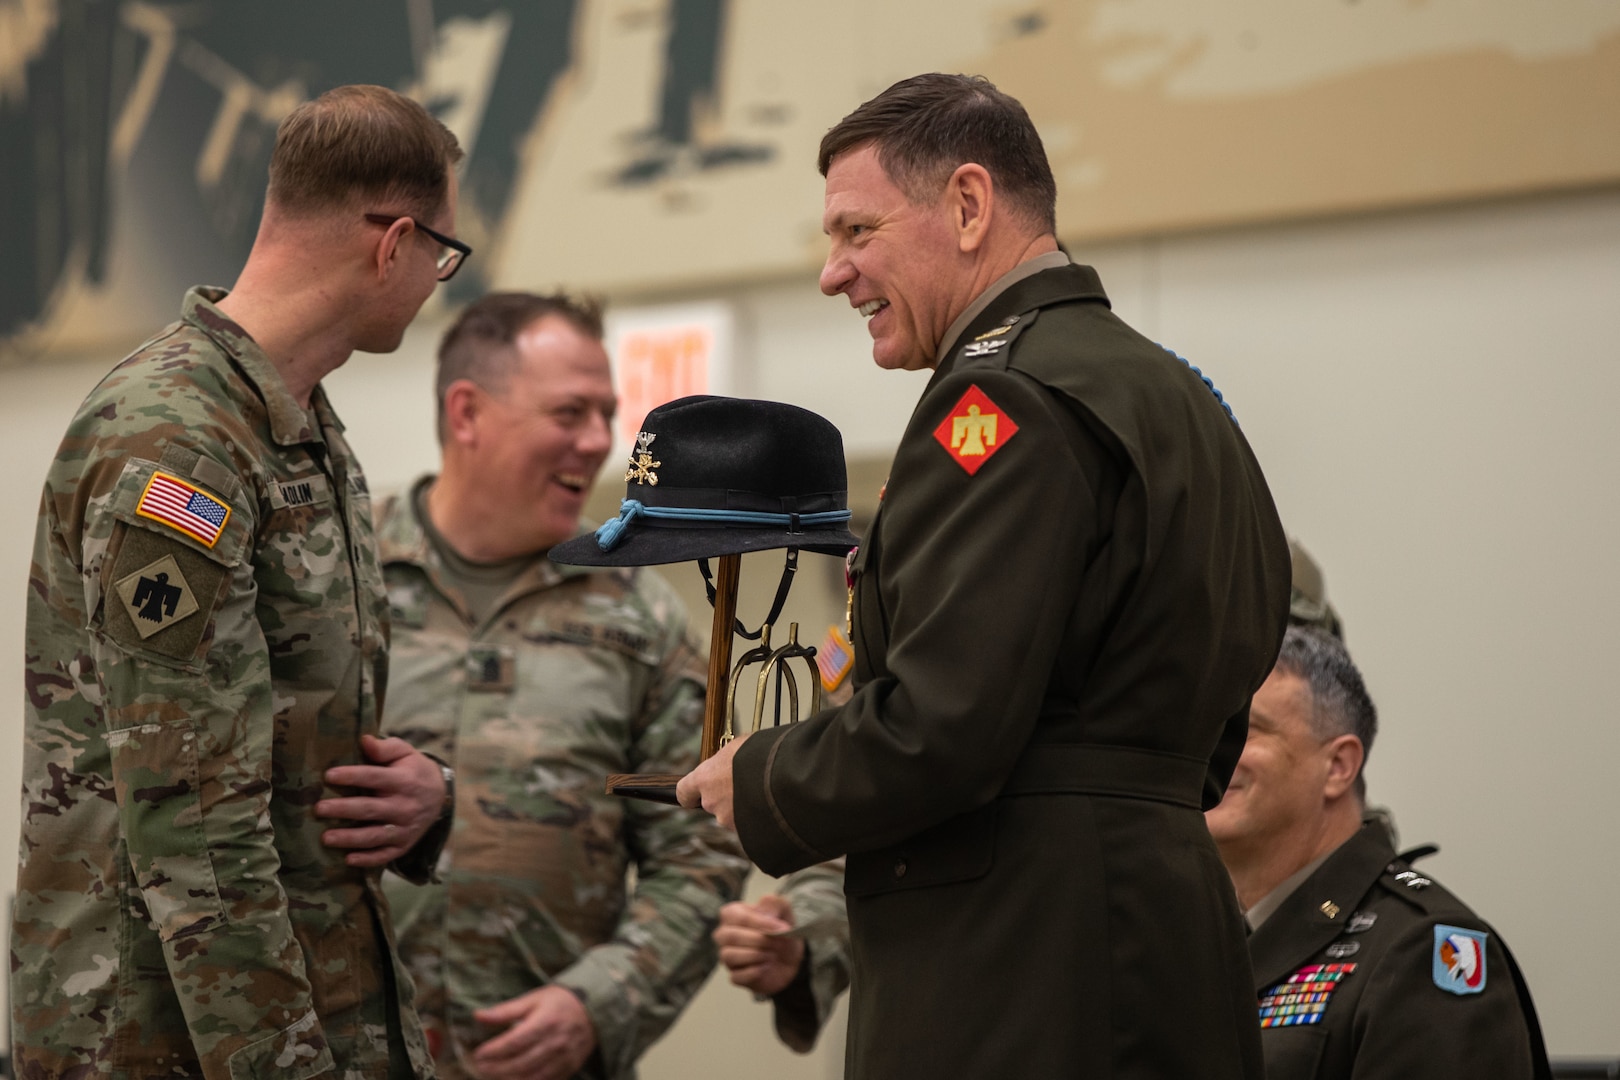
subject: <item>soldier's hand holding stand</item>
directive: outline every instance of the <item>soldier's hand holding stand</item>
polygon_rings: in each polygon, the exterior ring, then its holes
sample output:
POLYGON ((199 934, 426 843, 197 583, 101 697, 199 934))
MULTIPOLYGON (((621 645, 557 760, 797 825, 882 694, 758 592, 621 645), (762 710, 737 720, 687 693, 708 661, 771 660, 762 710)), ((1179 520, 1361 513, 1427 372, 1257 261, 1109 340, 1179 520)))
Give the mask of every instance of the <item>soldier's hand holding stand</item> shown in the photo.
POLYGON ((477 1074, 485 1080, 565 1080, 579 1072, 598 1044, 595 1029, 581 1000, 570 990, 556 985, 544 986, 497 1005, 475 1011, 474 1018, 483 1025, 506 1026, 506 1030, 481 1044, 472 1057, 477 1074))
POLYGON ((733 808, 732 760, 739 747, 750 735, 744 734, 728 742, 679 781, 676 791, 680 805, 690 809, 702 808, 713 815, 721 826, 736 831, 733 808))
POLYGON ((784 896, 766 895, 755 904, 736 902, 721 907, 719 924, 712 936, 719 948, 719 958, 728 970, 732 983, 767 997, 775 995, 792 983, 805 959, 806 945, 800 937, 784 936, 794 926, 792 906, 784 896))
POLYGON ((406 854, 442 816, 446 801, 446 780, 438 763, 415 749, 403 739, 361 736, 362 752, 374 764, 339 766, 328 769, 324 777, 330 785, 366 789, 371 794, 326 798, 316 804, 315 813, 320 818, 344 819, 356 824, 327 830, 322 839, 328 847, 352 849, 345 859, 350 866, 383 867, 406 854))

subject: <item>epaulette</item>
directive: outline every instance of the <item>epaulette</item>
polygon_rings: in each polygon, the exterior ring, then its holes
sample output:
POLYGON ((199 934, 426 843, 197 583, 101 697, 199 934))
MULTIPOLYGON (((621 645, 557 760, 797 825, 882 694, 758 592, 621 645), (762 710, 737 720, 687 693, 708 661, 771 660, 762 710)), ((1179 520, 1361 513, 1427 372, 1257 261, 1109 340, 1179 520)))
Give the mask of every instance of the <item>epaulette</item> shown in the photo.
POLYGON ((1427 844, 1414 847, 1397 854, 1386 866, 1380 880, 1385 888, 1424 914, 1435 915, 1466 907, 1440 883, 1426 874, 1412 867, 1412 863, 1439 852, 1438 845, 1427 844))
POLYGON ((1438 844, 1429 843, 1420 845, 1399 853, 1396 857, 1397 862, 1410 864, 1438 853, 1440 849, 1438 844))
POLYGON ((1040 313, 1040 309, 1036 308, 1007 318, 999 325, 969 340, 957 350, 955 370, 966 370, 972 368, 1005 369, 1011 350, 1011 345, 1022 332, 1032 325, 1040 313))

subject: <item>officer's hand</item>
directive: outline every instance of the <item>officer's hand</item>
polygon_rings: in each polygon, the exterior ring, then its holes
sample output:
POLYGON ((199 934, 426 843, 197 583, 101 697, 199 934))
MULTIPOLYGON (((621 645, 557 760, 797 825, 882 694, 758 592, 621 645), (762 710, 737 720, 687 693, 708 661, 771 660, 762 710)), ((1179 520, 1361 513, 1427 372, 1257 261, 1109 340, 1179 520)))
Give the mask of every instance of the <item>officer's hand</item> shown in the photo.
POLYGON ((736 902, 722 906, 719 915, 719 925, 712 936, 719 948, 719 958, 728 970, 733 983, 765 996, 774 996, 793 982, 805 960, 806 946, 801 938, 777 936, 793 927, 793 915, 790 902, 780 895, 766 895, 756 904, 736 902))
POLYGON ((350 866, 382 867, 407 853, 441 816, 445 795, 445 780, 438 764, 399 738, 382 739, 367 735, 361 737, 361 749, 373 765, 339 766, 326 770, 327 783, 370 790, 371 794, 323 799, 314 807, 317 817, 343 819, 362 824, 324 831, 322 839, 328 847, 353 849, 345 858, 350 866))
POLYGON ((680 780, 677 786, 677 797, 681 806, 694 809, 700 807, 714 815, 719 824, 735 831, 733 807, 732 760, 740 745, 750 736, 746 734, 730 742, 680 780))
POLYGON ((505 1031, 481 1044, 473 1054, 473 1063, 479 1077, 492 1080, 564 1080, 578 1073, 598 1044, 594 1027, 580 999, 568 989, 547 985, 473 1014, 480 1024, 506 1027, 505 1031))

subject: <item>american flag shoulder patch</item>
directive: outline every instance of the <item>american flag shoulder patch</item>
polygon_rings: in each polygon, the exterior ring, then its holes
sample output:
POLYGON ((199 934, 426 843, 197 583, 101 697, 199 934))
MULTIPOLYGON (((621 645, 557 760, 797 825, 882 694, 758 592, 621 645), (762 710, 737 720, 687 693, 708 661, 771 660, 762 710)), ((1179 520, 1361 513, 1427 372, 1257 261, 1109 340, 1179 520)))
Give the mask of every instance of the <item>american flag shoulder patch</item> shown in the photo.
POLYGON ((815 655, 823 688, 827 693, 835 690, 845 681, 853 667, 852 648, 841 629, 835 626, 829 628, 828 634, 815 655))
POLYGON ((150 479, 136 507, 136 514, 172 527, 211 548, 216 544, 231 514, 229 505, 188 482, 170 474, 158 471, 150 479))
POLYGON ((1356 963, 1311 964, 1300 968, 1286 979, 1265 991, 1259 999, 1259 1019, 1261 1028, 1320 1024, 1330 1001, 1344 980, 1356 970, 1356 963))

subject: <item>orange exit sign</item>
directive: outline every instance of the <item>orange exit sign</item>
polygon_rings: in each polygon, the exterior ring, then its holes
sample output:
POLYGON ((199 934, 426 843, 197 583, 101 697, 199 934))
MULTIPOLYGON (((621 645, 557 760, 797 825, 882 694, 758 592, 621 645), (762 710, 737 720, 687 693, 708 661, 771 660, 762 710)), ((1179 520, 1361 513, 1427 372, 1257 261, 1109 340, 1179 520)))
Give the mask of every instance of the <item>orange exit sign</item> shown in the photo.
POLYGON ((613 361, 619 400, 618 438, 622 447, 632 446, 647 412, 676 398, 700 394, 726 394, 730 389, 732 322, 730 308, 723 304, 693 304, 610 312, 608 330, 608 348, 613 361))

